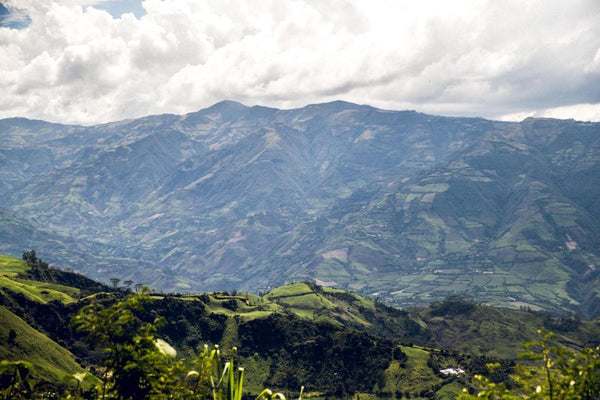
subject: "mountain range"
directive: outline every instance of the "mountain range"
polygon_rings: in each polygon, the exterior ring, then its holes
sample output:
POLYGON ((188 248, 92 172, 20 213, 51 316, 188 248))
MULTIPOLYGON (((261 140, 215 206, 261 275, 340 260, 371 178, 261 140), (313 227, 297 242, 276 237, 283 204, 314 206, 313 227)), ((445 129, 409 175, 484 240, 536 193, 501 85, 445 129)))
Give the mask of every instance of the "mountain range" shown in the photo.
POLYGON ((288 111, 225 101, 203 110, 185 115, 162 115, 93 126, 63 125, 17 118, 0 120, 0 251, 14 256, 34 247, 43 258, 104 281, 112 277, 148 284, 160 290, 182 292, 238 289, 261 292, 286 282, 306 280, 370 295, 392 304, 407 306, 432 302, 458 293, 486 303, 515 308, 576 311, 590 317, 600 315, 600 138, 600 123, 529 118, 519 123, 433 116, 410 111, 391 111, 337 101, 288 111))

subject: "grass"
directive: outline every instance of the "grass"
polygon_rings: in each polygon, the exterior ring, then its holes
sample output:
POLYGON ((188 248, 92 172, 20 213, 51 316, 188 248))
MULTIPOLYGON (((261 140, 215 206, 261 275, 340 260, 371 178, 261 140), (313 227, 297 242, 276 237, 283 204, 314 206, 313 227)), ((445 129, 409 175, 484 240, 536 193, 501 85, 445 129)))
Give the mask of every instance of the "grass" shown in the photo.
MULTIPOLYGON (((352 294, 354 298, 353 304, 359 307, 360 307, 373 310, 374 308, 374 301, 365 297, 352 294)), ((323 288, 323 292, 327 294, 328 293, 334 294, 337 293, 348 293, 348 292, 340 289, 330 288, 323 288)))
MULTIPOLYGON (((316 321, 326 321, 337 326, 355 327, 359 324, 368 329, 379 323, 372 318, 372 313, 363 313, 363 309, 377 311, 372 300, 334 288, 318 288, 306 283, 294 283, 273 290, 263 297, 242 293, 234 295, 222 293, 202 295, 202 299, 208 298, 207 311, 228 315, 221 343, 224 349, 239 345, 238 323, 266 317, 285 308, 299 316, 316 321)), ((534 330, 540 327, 530 322, 532 313, 518 312, 509 315, 491 308, 481 307, 473 316, 456 318, 449 324, 450 319, 442 317, 428 318, 422 314, 418 319, 422 325, 426 324, 443 336, 441 341, 449 347, 454 343, 461 343, 460 351, 503 357, 521 351, 515 344, 535 336, 534 330)), ((567 293, 545 282, 534 282, 525 288, 523 276, 496 271, 494 275, 473 274, 466 281, 462 269, 455 264, 445 264, 441 261, 429 261, 431 266, 442 269, 444 273, 424 275, 416 272, 408 276, 407 284, 392 283, 400 294, 424 300, 431 292, 421 279, 426 278, 431 282, 443 282, 443 290, 466 290, 473 286, 490 286, 497 299, 508 296, 520 298, 533 297, 550 301, 554 297, 568 299, 567 293)), ((6 346, 1 349, 3 358, 12 359, 25 358, 24 353, 9 353, 26 347, 44 349, 44 354, 32 352, 26 355, 46 376, 56 380, 62 375, 80 371, 71 354, 27 325, 8 310, 0 308, 0 338, 7 338, 9 329, 15 329, 19 346, 6 346), (47 351, 50 345, 53 351, 47 351)), ((437 376, 427 365, 430 349, 415 347, 401 347, 409 358, 404 362, 392 361, 385 372, 384 386, 377 388, 389 393, 410 392, 412 398, 419 398, 417 393, 448 381, 437 376)), ((78 296, 78 290, 65 286, 17 278, 18 274, 26 271, 27 267, 23 261, 13 258, 0 256, 0 288, 10 286, 41 302, 59 300, 65 303, 78 296)), ((275 365, 261 356, 245 358, 242 363, 248 370, 247 377, 253 376, 247 387, 251 390, 259 389, 275 365)), ((435 395, 441 399, 452 398, 463 388, 457 381, 445 385, 435 395)), ((543 263, 530 264, 531 271, 527 271, 527 278, 533 274, 548 279, 557 274, 545 274, 543 263)), ((200 296, 188 296, 181 300, 200 301, 200 296)), ((382 275, 372 279, 388 279, 382 275)), ((514 301, 517 306, 525 303, 514 301)))
POLYGON ((240 345, 238 335, 238 325, 235 320, 234 316, 230 316, 226 321, 225 330, 222 337, 221 342, 221 346, 225 349, 230 349, 236 347, 240 345))
POLYGON ((522 243, 517 245, 516 250, 520 252, 536 252, 537 250, 536 248, 528 244, 522 243))
POLYGON ((337 260, 333 259, 328 259, 330 260, 325 260, 318 264, 318 265, 315 269, 315 274, 323 280, 328 281, 332 280, 338 282, 340 279, 347 280, 351 278, 351 274, 346 270, 344 264, 337 260))
MULTIPOLYGON (((226 349, 241 345, 238 330, 239 323, 266 317, 284 308, 306 319, 331 323, 337 326, 375 328, 381 322, 372 318, 378 309, 372 300, 335 288, 318 288, 306 283, 294 283, 275 289, 263 297, 242 293, 233 294, 217 293, 180 298, 189 301, 204 301, 208 312, 228 315, 220 344, 226 349), (373 312, 363 313, 365 309, 373 312)), ((480 306, 470 315, 430 317, 425 309, 413 312, 420 326, 430 328, 443 347, 477 355, 484 354, 501 358, 514 358, 521 349, 515 345, 536 336, 535 331, 541 326, 532 320, 534 314, 523 312, 509 312, 480 306)), ((62 375, 80 372, 71 354, 49 339, 31 328, 7 309, 0 308, 0 338, 6 338, 10 329, 17 331, 17 346, 3 346, 1 357, 8 359, 26 359, 37 365, 47 379, 59 380, 62 375)), ((444 399, 455 398, 464 385, 460 382, 440 378, 427 364, 430 354, 435 351, 426 348, 403 346, 402 350, 409 358, 405 361, 393 361, 383 373, 384 383, 376 389, 400 398, 397 393, 411 393, 411 398, 420 398, 419 393, 441 386, 435 398, 444 399)), ((491 286, 497 298, 512 296, 523 298, 531 295, 527 290, 533 292, 537 298, 551 300, 554 295, 568 299, 567 294, 549 284, 535 283, 523 288, 524 279, 516 275, 497 273, 493 275, 473 275, 469 281, 459 274, 464 271, 454 265, 447 267, 438 263, 437 267, 444 269, 443 274, 431 274, 424 277, 444 283, 443 289, 459 291, 473 286, 491 286)), ((78 294, 75 289, 59 285, 29 281, 15 276, 27 267, 21 260, 0 256, 0 278, 32 294, 46 290, 48 296, 71 298, 78 294)), ((247 388, 252 391, 260 389, 275 365, 262 354, 241 359, 248 371, 247 388)), ((422 299, 432 294, 415 273, 407 285, 399 285, 400 294, 422 299)), ((594 333, 581 332, 582 343, 586 337, 594 337, 594 333)), ((505 300, 506 304, 527 305, 521 302, 505 300)), ((541 275, 543 271, 535 270, 536 274, 541 275)), ((544 264, 534 266, 543 269, 544 264)))
POLYGON ((312 289, 305 283, 295 283, 293 284, 285 285, 274 289, 265 296, 269 299, 273 299, 283 297, 293 296, 312 293, 312 289))
POLYGON ((13 361, 18 360, 25 360, 30 362, 35 365, 36 370, 39 376, 49 381, 57 382, 61 381, 64 376, 84 372, 80 365, 76 362, 73 355, 68 351, 47 337, 31 327, 21 319, 4 307, 0 305, 0 320, 3 322, 0 325, 0 339, 6 340, 11 329, 15 331, 16 337, 14 345, 0 346, 0 358, 13 361))
POLYGON ((79 289, 61 285, 19 278, 18 275, 26 272, 28 268, 27 264, 22 260, 5 256, 0 256, 0 289, 7 289, 14 292, 21 293, 31 300, 45 303, 56 300, 66 303, 73 302, 75 297, 79 294, 79 289))
MULTIPOLYGON (((477 306, 471 313, 449 316, 431 316, 426 309, 420 312, 421 317, 436 338, 436 342, 441 347, 476 356, 484 355, 499 359, 517 359, 519 354, 523 351, 521 344, 538 337, 537 331, 544 325, 544 316, 532 312, 512 310, 505 310, 484 306, 477 306)), ((598 337, 600 326, 594 321, 582 323, 580 327, 566 335, 576 341, 581 345, 593 338, 598 337)), ((560 339, 566 343, 568 340, 560 339)))
POLYGON ((244 376, 244 391, 250 393, 260 393, 264 387, 264 382, 266 382, 271 372, 271 359, 255 356, 241 358, 239 364, 243 366, 246 372, 244 376))
POLYGON ((256 319, 268 317, 269 315, 273 314, 274 311, 251 311, 242 314, 238 314, 240 315, 240 319, 245 322, 250 321, 256 319))
POLYGON ((0 275, 7 276, 15 276, 20 273, 24 273, 27 269, 27 265, 25 261, 21 260, 11 257, 0 255, 0 275))
POLYGON ((401 368, 401 364, 396 361, 392 362, 386 373, 386 391, 394 392, 400 390, 402 391, 419 392, 423 389, 429 388, 442 381, 428 366, 427 362, 429 358, 429 351, 415 347, 401 346, 402 351, 406 354, 408 358, 405 363, 405 368, 401 368))
POLYGON ((420 186, 414 186, 411 188, 411 192, 424 193, 439 193, 448 190, 449 186, 447 183, 435 183, 433 184, 427 184, 420 186))
POLYGON ((373 300, 338 289, 323 287, 315 291, 306 282, 289 284, 275 289, 263 298, 260 311, 239 312, 239 318, 246 320, 263 317, 282 309, 287 309, 302 318, 314 321, 326 322, 338 326, 348 323, 352 326, 372 327, 372 321, 362 313, 362 309, 374 311, 375 307, 373 300))
POLYGON ((14 292, 22 293, 23 294, 30 299, 42 303, 46 303, 50 301, 57 300, 66 304, 74 301, 73 296, 80 292, 78 289, 42 282, 31 281, 23 279, 15 278, 0 277, 0 287, 8 289, 14 292))
POLYGON ((287 306, 293 308, 298 308, 318 310, 327 309, 334 309, 335 305, 330 301, 326 298, 322 296, 315 293, 312 293, 303 295, 291 297, 281 298, 277 299, 279 303, 287 306))
POLYGON ((458 381, 454 381, 450 383, 443 386, 436 394, 436 399, 444 400, 448 399, 448 400, 452 399, 453 400, 458 398, 462 391, 465 386, 462 382, 458 381))

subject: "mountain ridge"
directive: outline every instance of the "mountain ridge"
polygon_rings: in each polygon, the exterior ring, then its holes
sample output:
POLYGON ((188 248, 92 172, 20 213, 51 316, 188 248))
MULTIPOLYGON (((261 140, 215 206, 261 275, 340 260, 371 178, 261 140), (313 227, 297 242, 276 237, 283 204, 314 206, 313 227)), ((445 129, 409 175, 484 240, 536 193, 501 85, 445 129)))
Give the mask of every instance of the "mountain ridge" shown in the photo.
POLYGON ((432 116, 411 111, 389 111, 340 101, 284 110, 225 101, 183 116, 161 115, 87 127, 48 125, 41 131, 21 125, 27 136, 0 129, 0 136, 16 143, 17 149, 0 148, 0 193, 7 198, 6 209, 31 223, 75 237, 91 265, 68 265, 105 281, 111 276, 133 277, 163 289, 187 291, 238 289, 258 291, 291 280, 317 279, 365 294, 379 293, 388 302, 404 305, 426 303, 459 292, 502 306, 576 310, 590 316, 600 312, 597 284, 599 209, 596 201, 600 155, 599 124, 551 119, 526 119, 521 122, 492 121, 478 118, 432 116), (130 259, 128 266, 92 267, 95 259, 130 259), (131 266, 137 261, 153 269, 152 277, 144 268, 131 266))

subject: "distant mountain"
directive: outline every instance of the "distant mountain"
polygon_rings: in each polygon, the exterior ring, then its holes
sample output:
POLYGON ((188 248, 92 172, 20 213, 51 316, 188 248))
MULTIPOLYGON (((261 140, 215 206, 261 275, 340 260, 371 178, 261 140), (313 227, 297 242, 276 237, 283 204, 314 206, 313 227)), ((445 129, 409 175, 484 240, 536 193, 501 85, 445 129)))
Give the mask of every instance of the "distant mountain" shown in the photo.
POLYGON ((105 281, 111 277, 134 280, 167 290, 194 291, 232 289, 263 291, 290 280, 315 280, 403 305, 427 303, 457 292, 501 306, 577 311, 589 316, 600 315, 600 201, 600 124, 546 119, 528 119, 520 123, 431 116, 410 111, 389 111, 343 102, 312 105, 300 109, 280 110, 225 101, 198 112, 181 116, 163 115, 87 127, 59 125, 21 119, 0 120, 0 194, 8 213, 30 227, 74 240, 57 244, 76 248, 84 256, 74 260, 55 253, 43 236, 25 243, 0 226, 0 240, 11 248, 34 247, 46 258, 105 281))

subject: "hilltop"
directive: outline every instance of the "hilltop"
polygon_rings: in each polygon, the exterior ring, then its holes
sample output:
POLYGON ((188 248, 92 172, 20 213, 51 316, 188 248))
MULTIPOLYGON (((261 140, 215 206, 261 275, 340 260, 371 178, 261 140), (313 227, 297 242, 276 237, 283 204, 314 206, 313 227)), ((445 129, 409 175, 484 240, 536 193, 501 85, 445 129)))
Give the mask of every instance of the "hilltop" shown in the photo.
MULTIPOLYGON (((203 344, 220 344, 224 350, 237 345, 240 362, 247 370, 247 391, 257 391, 266 386, 282 389, 296 390, 303 384, 310 391, 333 394, 352 393, 409 393, 414 397, 436 393, 442 398, 454 399, 463 387, 470 387, 470 377, 475 373, 485 372, 485 363, 497 359, 508 369, 520 350, 518 344, 537 337, 537 329, 543 325, 558 332, 558 341, 572 348, 599 344, 600 321, 583 321, 570 315, 561 317, 530 311, 505 310, 476 304, 462 298, 451 298, 424 308, 400 310, 350 292, 300 282, 276 288, 261 296, 245 293, 228 293, 180 294, 154 293, 138 317, 151 323, 159 316, 165 317, 166 324, 157 332, 182 355, 195 355, 203 344), (441 374, 440 369, 459 366, 466 371, 465 376, 453 377, 441 374)), ((126 289, 108 288, 75 273, 29 265, 23 260, 0 257, 0 310, 3 322, 0 334, 2 358, 11 360, 26 359, 34 363, 42 379, 56 383, 63 376, 82 372, 82 366, 92 371, 101 354, 98 349, 90 348, 70 325, 70 320, 81 307, 92 302, 109 305, 123 299, 126 289), (14 338, 9 339, 11 329, 15 331, 14 338)))

